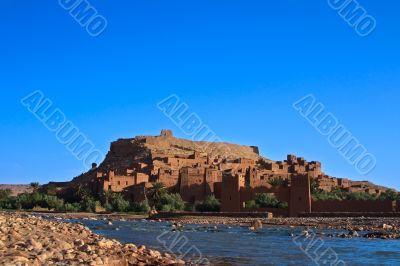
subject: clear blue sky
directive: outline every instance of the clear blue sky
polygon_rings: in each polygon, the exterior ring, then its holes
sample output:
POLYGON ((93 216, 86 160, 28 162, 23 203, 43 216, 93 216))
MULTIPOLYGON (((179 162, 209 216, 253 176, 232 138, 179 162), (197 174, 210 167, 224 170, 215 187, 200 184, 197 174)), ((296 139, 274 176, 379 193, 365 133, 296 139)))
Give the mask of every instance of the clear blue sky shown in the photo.
POLYGON ((108 150, 110 142, 118 138, 146 134, 155 135, 163 128, 172 128, 177 136, 184 136, 177 127, 156 108, 157 102, 173 93, 178 95, 225 141, 259 146, 262 154, 278 161, 291 152, 311 160, 320 160, 326 173, 361 180, 367 179, 380 184, 400 188, 398 167, 400 100, 400 3, 396 0, 379 1, 359 0, 368 12, 376 18, 377 28, 369 37, 361 37, 324 1, 238 1, 234 0, 168 1, 140 0, 112 1, 90 1, 108 21, 108 29, 98 38, 91 37, 56 1, 27 1, 7 0, 1 2, 0 15, 0 87, 2 92, 0 110, 0 183, 18 183, 58 181, 68 180, 85 170, 81 162, 75 159, 37 119, 20 104, 20 98, 38 88, 104 152, 108 150), (377 157, 377 167, 369 176, 362 176, 305 120, 292 107, 292 102, 311 92, 377 157))

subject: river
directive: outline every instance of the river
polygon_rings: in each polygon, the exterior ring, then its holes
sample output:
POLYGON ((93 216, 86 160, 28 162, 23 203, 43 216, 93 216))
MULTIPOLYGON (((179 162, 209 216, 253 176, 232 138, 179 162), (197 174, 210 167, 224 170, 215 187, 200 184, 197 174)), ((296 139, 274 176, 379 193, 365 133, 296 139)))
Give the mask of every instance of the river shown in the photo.
POLYGON ((144 220, 136 221, 113 221, 111 225, 102 220, 68 220, 72 222, 81 222, 93 231, 108 238, 113 238, 125 243, 143 244, 148 247, 182 256, 184 260, 199 261, 204 263, 209 262, 214 265, 345 265, 400 265, 400 240, 374 240, 356 237, 350 239, 328 236, 332 234, 336 234, 346 231, 330 230, 320 230, 315 234, 310 230, 310 238, 298 237, 305 228, 296 228, 269 226, 257 231, 251 231, 246 227, 222 225, 186 225, 178 230, 173 229, 172 223, 166 222, 153 222, 144 220))

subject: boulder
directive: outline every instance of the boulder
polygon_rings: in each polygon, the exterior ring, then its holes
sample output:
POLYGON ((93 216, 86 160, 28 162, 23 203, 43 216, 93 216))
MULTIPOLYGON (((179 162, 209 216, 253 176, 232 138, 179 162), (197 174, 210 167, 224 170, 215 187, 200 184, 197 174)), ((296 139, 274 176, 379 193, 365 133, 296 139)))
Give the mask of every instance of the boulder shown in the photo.
POLYGON ((262 220, 258 219, 257 219, 253 221, 251 225, 252 228, 253 226, 255 230, 259 230, 263 228, 263 225, 262 220))

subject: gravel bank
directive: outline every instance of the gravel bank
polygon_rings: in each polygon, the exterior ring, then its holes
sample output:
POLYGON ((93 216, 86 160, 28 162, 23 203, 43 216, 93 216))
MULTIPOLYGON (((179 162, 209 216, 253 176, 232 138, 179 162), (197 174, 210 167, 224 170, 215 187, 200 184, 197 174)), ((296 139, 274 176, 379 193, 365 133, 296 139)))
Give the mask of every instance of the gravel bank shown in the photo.
POLYGON ((115 240, 105 239, 79 224, 66 223, 58 221, 50 221, 26 214, 4 213, 0 213, 0 265, 117 265, 185 265, 184 261, 174 259, 172 255, 148 249, 144 246, 137 246, 133 244, 122 244, 115 240))
POLYGON ((187 224, 222 224, 241 225, 245 226, 257 220, 261 220, 266 225, 288 226, 317 228, 326 229, 350 229, 356 227, 361 227, 365 230, 374 230, 383 229, 384 224, 389 225, 385 227, 396 230, 400 227, 400 219, 393 217, 353 217, 345 218, 347 217, 327 218, 323 217, 309 218, 274 218, 270 219, 264 218, 245 218, 223 217, 210 217, 188 216, 182 216, 184 217, 163 219, 165 220, 187 224))

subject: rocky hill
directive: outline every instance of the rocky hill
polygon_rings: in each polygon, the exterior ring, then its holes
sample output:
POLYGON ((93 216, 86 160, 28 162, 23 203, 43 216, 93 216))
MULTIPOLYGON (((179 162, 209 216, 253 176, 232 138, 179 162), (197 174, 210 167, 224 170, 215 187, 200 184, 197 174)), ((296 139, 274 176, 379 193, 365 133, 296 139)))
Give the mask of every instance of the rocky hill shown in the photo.
MULTIPOLYGON (((96 171, 108 172, 110 170, 114 170, 118 173, 125 173, 127 168, 132 168, 134 163, 145 163, 149 164, 158 157, 188 156, 196 152, 202 154, 206 154, 212 158, 217 157, 224 159, 246 158, 256 160, 262 158, 259 154, 258 146, 247 146, 222 142, 193 141, 174 137, 172 131, 168 130, 162 130, 160 136, 138 136, 134 138, 126 139, 119 139, 111 143, 110 150, 107 154, 105 160, 97 167, 96 171)), ((91 170, 73 179, 73 182, 83 182, 91 179, 95 173, 91 170)))

